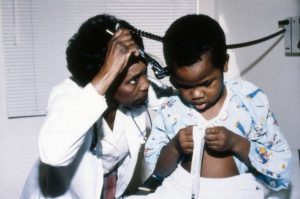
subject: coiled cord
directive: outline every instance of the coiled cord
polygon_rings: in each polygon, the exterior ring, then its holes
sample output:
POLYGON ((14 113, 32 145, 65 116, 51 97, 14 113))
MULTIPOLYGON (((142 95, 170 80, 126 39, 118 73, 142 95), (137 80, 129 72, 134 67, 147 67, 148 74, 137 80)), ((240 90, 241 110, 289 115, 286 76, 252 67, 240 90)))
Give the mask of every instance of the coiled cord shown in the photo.
MULTIPOLYGON (((231 44, 227 45, 227 49, 232 49, 244 47, 257 44, 265 41, 275 37, 284 33, 285 31, 285 29, 283 29, 279 31, 268 36, 255 40, 247 42, 239 43, 235 44, 231 44)), ((143 37, 157 41, 162 42, 163 42, 164 38, 164 37, 157 35, 144 31, 137 29, 133 29, 135 30, 129 30, 134 34, 136 34, 142 37, 143 37)))

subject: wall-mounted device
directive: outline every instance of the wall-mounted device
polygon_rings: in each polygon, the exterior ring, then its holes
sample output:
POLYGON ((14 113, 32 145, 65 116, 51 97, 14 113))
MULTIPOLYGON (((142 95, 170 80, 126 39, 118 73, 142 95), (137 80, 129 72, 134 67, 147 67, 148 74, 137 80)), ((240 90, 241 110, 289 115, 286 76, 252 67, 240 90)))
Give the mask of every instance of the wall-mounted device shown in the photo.
POLYGON ((285 51, 287 55, 300 55, 300 16, 295 16, 297 17, 289 17, 282 21, 279 21, 279 25, 282 26, 284 26, 285 30, 285 51))

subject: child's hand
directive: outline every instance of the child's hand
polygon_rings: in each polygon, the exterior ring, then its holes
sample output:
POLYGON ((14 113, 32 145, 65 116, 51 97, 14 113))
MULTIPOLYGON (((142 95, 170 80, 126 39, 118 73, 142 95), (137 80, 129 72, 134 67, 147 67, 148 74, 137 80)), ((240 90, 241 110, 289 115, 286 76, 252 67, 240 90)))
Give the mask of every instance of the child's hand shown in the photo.
POLYGON ((175 137, 177 144, 177 150, 178 150, 182 153, 186 155, 192 153, 193 151, 193 137, 192 126, 188 126, 188 127, 181 129, 175 137))
POLYGON ((224 127, 218 126, 219 127, 215 127, 207 128, 205 131, 205 137, 204 137, 206 144, 208 148, 218 152, 233 151, 233 150, 235 147, 236 143, 238 143, 239 137, 241 137, 229 130, 224 127))

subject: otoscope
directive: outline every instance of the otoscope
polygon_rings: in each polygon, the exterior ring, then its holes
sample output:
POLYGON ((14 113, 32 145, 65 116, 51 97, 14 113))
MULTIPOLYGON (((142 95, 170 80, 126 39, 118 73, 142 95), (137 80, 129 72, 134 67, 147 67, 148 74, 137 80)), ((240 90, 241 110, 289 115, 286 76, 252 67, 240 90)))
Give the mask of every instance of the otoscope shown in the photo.
MULTIPOLYGON (((140 56, 144 58, 146 61, 152 65, 151 69, 153 70, 154 74, 157 79, 161 79, 168 75, 168 72, 166 67, 162 67, 159 63, 158 61, 157 61, 149 55, 143 50, 139 48, 139 52, 140 56)), ((111 35, 115 34, 113 32, 107 29, 106 28, 106 32, 111 35)), ((119 26, 120 26, 118 22, 116 25, 116 30, 118 30, 119 26)))

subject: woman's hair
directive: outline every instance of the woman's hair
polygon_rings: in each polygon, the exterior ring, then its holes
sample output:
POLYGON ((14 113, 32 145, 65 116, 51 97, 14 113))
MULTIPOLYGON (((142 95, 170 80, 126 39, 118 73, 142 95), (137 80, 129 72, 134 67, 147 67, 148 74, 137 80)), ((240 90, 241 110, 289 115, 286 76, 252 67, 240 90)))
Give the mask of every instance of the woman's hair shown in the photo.
POLYGON ((164 37, 163 44, 163 50, 165 59, 168 69, 169 73, 174 73, 174 67, 188 66, 193 64, 199 60, 202 54, 209 53, 211 57, 212 63, 215 67, 223 67, 227 60, 226 42, 225 35, 220 25, 216 21, 209 17, 205 15, 198 15, 195 14, 191 15, 187 15, 180 18, 173 22, 166 32, 164 37))
MULTIPOLYGON (((120 27, 131 30, 135 28, 127 22, 123 20, 118 19, 113 16, 105 14, 101 14, 90 18, 81 25, 79 29, 68 42, 68 46, 66 52, 67 66, 72 75, 75 80, 80 86, 84 86, 90 82, 98 72, 104 63, 106 57, 107 47, 108 43, 112 36, 106 32, 106 28, 111 31, 115 31, 116 25, 119 22, 120 27)), ((140 49, 144 49, 142 38, 138 35, 132 34, 133 39, 140 49)))

